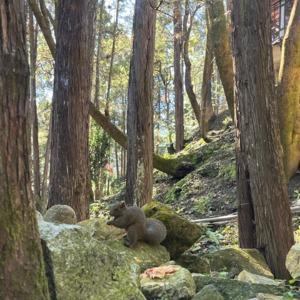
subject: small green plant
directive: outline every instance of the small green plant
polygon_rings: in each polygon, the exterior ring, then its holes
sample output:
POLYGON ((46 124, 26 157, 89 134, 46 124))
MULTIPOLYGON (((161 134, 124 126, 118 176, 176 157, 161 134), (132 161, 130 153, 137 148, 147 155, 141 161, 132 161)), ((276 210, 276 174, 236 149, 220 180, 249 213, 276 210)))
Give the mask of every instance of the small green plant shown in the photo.
POLYGON ((205 198, 201 198, 196 204, 193 209, 193 210, 198 211, 202 212, 200 213, 205 213, 210 210, 211 206, 211 201, 213 198, 214 194, 213 193, 209 193, 205 198))
POLYGON ((294 193, 294 195, 292 196, 297 197, 296 201, 299 201, 300 197, 300 194, 298 190, 295 190, 294 193))

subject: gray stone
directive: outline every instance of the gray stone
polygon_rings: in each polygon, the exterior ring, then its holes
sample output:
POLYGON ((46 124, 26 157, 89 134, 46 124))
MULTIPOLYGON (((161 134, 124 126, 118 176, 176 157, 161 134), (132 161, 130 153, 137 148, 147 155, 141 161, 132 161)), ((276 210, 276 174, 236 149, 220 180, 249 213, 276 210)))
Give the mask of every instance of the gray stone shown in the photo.
POLYGON ((224 298, 222 296, 215 287, 214 285, 207 285, 198 293, 191 299, 194 300, 223 300, 224 298))
POLYGON ((176 263, 181 266, 187 269, 192 273, 199 273, 206 274, 210 274, 210 264, 208 260, 207 259, 203 259, 197 256, 198 255, 188 254, 182 254, 180 258, 176 260, 176 263))
POLYGON ((285 297, 281 296, 276 296, 269 294, 265 294, 259 293, 257 299, 258 300, 283 300, 292 299, 290 298, 285 297))
POLYGON ((223 272, 224 271, 231 273, 233 268, 235 269, 235 273, 239 273, 245 270, 252 273, 274 279, 274 277, 265 261, 264 257, 260 253, 257 249, 234 249, 230 248, 228 249, 221 250, 213 253, 210 261, 211 271, 223 272))
POLYGON ((57 295, 57 299, 70 300, 116 300, 127 300, 132 298, 138 300, 146 300, 140 289, 140 268, 138 264, 132 256, 123 251, 118 251, 108 245, 93 238, 83 227, 76 225, 60 224, 56 224, 45 222, 39 222, 39 230, 42 241, 47 248, 47 252, 51 258, 57 295))
POLYGON ((146 277, 141 280, 141 285, 143 293, 146 297, 147 300, 154 300, 158 299, 165 298, 172 300, 188 300, 192 299, 196 292, 196 288, 194 280, 189 271, 179 266, 175 265, 175 267, 181 269, 177 271, 171 276, 167 276, 162 279, 157 278, 153 279, 146 277))
POLYGON ((237 280, 246 282, 253 283, 267 284, 277 286, 284 286, 284 282, 280 281, 276 282, 275 280, 259 275, 250 273, 250 272, 244 270, 238 275, 237 280))
POLYGON ((134 258, 139 265, 142 273, 146 270, 153 267, 157 267, 166 262, 170 261, 170 255, 164 246, 158 245, 154 246, 142 241, 138 241, 133 247, 129 248, 124 246, 124 240, 114 240, 104 242, 113 249, 117 251, 125 254, 134 258))
POLYGON ((36 211, 36 218, 38 222, 43 221, 44 221, 44 219, 42 215, 39 211, 36 211))
POLYGON ((69 206, 67 205, 54 205, 48 210, 47 211, 44 217, 45 222, 58 223, 71 224, 75 224, 77 223, 75 211, 69 206))
POLYGON ((300 281, 300 263, 299 265, 300 257, 300 244, 296 244, 294 245, 293 245, 288 254, 286 258, 286 267, 290 273, 293 278, 298 281, 300 281))
MULTIPOLYGON (((223 278, 216 278, 208 276, 195 276, 194 280, 196 284, 196 288, 197 292, 202 291, 203 287, 210 284, 214 285, 219 292, 225 300, 243 300, 247 299, 256 298, 259 293, 263 293, 281 296, 286 292, 289 291, 283 287, 277 287, 272 285, 256 284, 248 283, 236 280, 227 279, 223 278)), ((300 293, 296 291, 290 291, 294 294, 294 299, 300 299, 300 293)))

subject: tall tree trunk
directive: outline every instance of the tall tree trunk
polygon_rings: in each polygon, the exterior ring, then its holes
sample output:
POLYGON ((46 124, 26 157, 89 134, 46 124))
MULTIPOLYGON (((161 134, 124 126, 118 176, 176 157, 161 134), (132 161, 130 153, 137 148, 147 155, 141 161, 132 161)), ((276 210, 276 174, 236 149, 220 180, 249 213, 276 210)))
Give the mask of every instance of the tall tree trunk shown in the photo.
POLYGON ((279 74, 278 93, 279 117, 281 140, 284 155, 283 159, 286 179, 289 180, 293 176, 294 176, 298 168, 300 159, 300 110, 299 105, 300 83, 299 79, 300 77, 300 0, 295 0, 287 30, 283 41, 282 52, 282 56, 279 74))
POLYGON ((104 184, 104 168, 101 168, 100 173, 100 184, 99 197, 100 195, 99 199, 103 196, 104 184))
POLYGON ((97 109, 99 110, 99 99, 100 83, 100 79, 99 75, 100 71, 100 62, 101 44, 102 40, 103 22, 103 9, 105 0, 102 0, 100 7, 100 15, 99 28, 97 44, 97 48, 96 65, 96 75, 94 103, 97 109))
POLYGON ((185 84, 186 90, 199 126, 200 130, 201 128, 201 112, 200 107, 197 101, 196 96, 193 90, 193 86, 191 76, 191 62, 190 62, 188 50, 189 46, 189 41, 190 33, 192 28, 193 20, 194 15, 198 9, 191 15, 190 20, 190 24, 189 29, 187 25, 189 14, 190 14, 189 7, 189 0, 186 0, 185 5, 185 12, 183 24, 183 30, 184 34, 183 39, 183 52, 184 60, 186 68, 185 79, 185 84))
POLYGON ((208 15, 211 28, 210 38, 215 56, 217 66, 220 73, 220 76, 226 97, 227 102, 230 113, 233 120, 234 120, 234 102, 233 79, 233 63, 229 41, 228 32, 226 26, 227 22, 224 9, 223 0, 206 0, 206 6, 208 10, 208 15))
POLYGON ((38 231, 31 185, 29 163, 30 156, 28 135, 29 91, 29 70, 27 57, 26 38, 25 5, 24 0, 0 1, 0 34, 1 38, 0 57, 1 72, 0 77, 0 199, 0 299, 22 299, 26 300, 39 299, 49 299, 48 288, 45 273, 42 252, 38 231))
POLYGON ((50 157, 51 144, 52 128, 52 104, 51 106, 51 111, 49 123, 49 130, 47 142, 45 157, 44 172, 43 176, 42 193, 42 200, 45 201, 46 197, 47 188, 48 172, 50 157))
POLYGON ((156 11, 151 8, 147 0, 136 0, 133 25, 134 36, 131 56, 129 82, 128 97, 128 116, 127 120, 128 148, 127 180, 126 185, 126 204, 142 206, 152 201, 153 177, 153 161, 152 157, 153 139, 153 97, 152 92, 155 33, 156 11))
POLYGON ((71 7, 68 0, 59 0, 58 21, 57 44, 54 78, 53 113, 53 129, 51 151, 50 186, 50 195, 48 207, 58 204, 65 204, 70 206, 74 209, 78 221, 84 220, 89 217, 89 154, 88 144, 89 120, 88 115, 91 86, 91 72, 93 25, 93 15, 95 8, 95 0, 88 2, 76 1, 71 7))
POLYGON ((34 197, 36 208, 39 212, 42 212, 41 201, 41 195, 40 191, 41 187, 40 182, 40 177, 39 154, 38 131, 37 107, 36 102, 36 67, 37 45, 37 37, 38 31, 34 27, 33 19, 33 15, 31 9, 29 9, 29 16, 30 38, 30 54, 31 76, 31 115, 33 126, 33 142, 34 164, 34 197))
POLYGON ((173 20, 174 28, 174 82, 175 88, 174 86, 175 96, 175 121, 176 143, 176 152, 180 152, 183 148, 184 142, 184 133, 183 104, 183 87, 181 71, 180 62, 181 64, 181 45, 182 23, 182 14, 180 1, 176 0, 174 3, 174 22, 173 20))
POLYGON ((237 181, 238 217, 239 225, 239 242, 241 247, 255 247, 263 253, 272 272, 276 278, 289 279, 290 275, 285 266, 286 255, 294 243, 292 221, 282 159, 282 153, 279 133, 277 104, 275 92, 275 82, 270 27, 270 0, 233 0, 232 24, 233 28, 233 46, 235 73, 235 106, 237 181))
MULTIPOLYGON (((201 95, 202 99, 202 114, 201 121, 202 123, 201 128, 202 136, 204 140, 207 140, 207 126, 208 122, 212 116, 212 105, 211 100, 209 103, 209 97, 211 86, 211 79, 213 71, 213 59, 214 57, 212 47, 209 36, 210 38, 211 27, 207 17, 207 29, 206 36, 205 53, 204 64, 201 95)), ((206 14, 207 16, 207 12, 206 10, 206 14)))
POLYGON ((115 152, 116 166, 117 176, 117 180, 119 180, 119 168, 118 153, 118 147, 116 141, 115 143, 115 152))
POLYGON ((107 94, 106 103, 106 113, 108 117, 109 115, 109 110, 110 112, 109 105, 109 100, 111 85, 111 81, 113 69, 113 63, 115 52, 116 33, 117 32, 118 24, 119 3, 119 0, 117 0, 116 15, 116 19, 114 27, 113 36, 113 42, 111 54, 110 68, 108 82, 107 94))
POLYGON ((218 68, 216 69, 217 77, 217 83, 216 94, 216 98, 215 105, 216 103, 215 110, 215 114, 217 115, 219 114, 220 98, 220 74, 218 68))

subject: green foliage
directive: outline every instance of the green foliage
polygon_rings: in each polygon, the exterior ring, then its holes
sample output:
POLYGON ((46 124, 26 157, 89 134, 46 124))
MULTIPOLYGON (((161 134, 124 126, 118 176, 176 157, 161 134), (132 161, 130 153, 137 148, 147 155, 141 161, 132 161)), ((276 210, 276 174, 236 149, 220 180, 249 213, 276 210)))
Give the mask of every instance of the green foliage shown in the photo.
POLYGON ((213 193, 209 193, 205 198, 201 198, 199 201, 198 200, 194 207, 193 210, 198 211, 202 212, 200 213, 205 213, 210 210, 211 206, 211 201, 213 198, 214 194, 213 193))
POLYGON ((221 165, 219 169, 219 176, 225 177, 224 178, 225 181, 235 180, 236 178, 236 168, 235 163, 232 163, 225 166, 221 165))

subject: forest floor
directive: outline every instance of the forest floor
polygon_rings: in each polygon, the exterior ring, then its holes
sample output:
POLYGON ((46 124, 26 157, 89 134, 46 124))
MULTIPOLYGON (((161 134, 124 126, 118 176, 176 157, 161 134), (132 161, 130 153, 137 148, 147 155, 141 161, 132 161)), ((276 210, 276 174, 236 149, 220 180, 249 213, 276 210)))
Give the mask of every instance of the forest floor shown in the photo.
MULTIPOLYGON (((177 179, 156 170, 154 172, 153 201, 157 201, 168 204, 171 208, 181 216, 191 220, 228 215, 237 212, 236 191, 235 158, 235 138, 234 127, 229 115, 229 111, 225 111, 218 115, 208 134, 214 140, 207 145, 196 133, 192 138, 193 140, 179 153, 168 157, 175 157, 189 153, 198 153, 202 156, 201 163, 195 166, 195 170, 182 179, 177 179)), ((221 246, 238 246, 237 222, 227 221, 220 225, 206 224, 207 233, 191 250, 192 253, 199 253, 212 252, 221 246)), ((291 181, 287 182, 288 192, 291 206, 300 206, 300 174, 297 174, 291 181)), ((100 215, 107 216, 108 210, 108 204, 114 203, 125 200, 125 189, 121 189, 117 194, 103 198, 100 202, 100 215)), ((300 242, 300 230, 298 231, 300 223, 300 213, 293 214, 293 221, 295 233, 297 236, 297 242, 300 242)))

